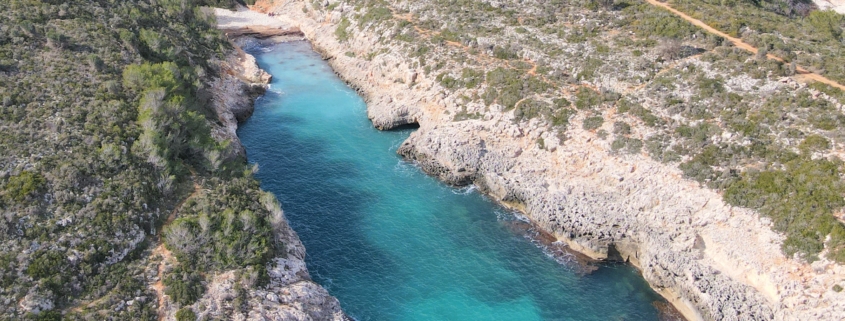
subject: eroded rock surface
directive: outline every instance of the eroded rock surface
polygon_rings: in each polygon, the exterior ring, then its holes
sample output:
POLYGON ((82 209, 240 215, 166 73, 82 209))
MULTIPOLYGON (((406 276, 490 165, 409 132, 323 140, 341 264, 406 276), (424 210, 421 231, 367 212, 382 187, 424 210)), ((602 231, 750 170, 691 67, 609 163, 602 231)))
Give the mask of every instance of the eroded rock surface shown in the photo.
POLYGON ((257 66, 255 58, 237 47, 233 52, 226 56, 226 60, 220 62, 221 77, 215 79, 210 85, 213 104, 217 113, 220 123, 213 127, 213 135, 220 140, 228 140, 232 142, 230 149, 232 156, 245 156, 245 152, 236 133, 238 123, 243 121, 252 115, 254 99, 264 93, 271 76, 257 66))

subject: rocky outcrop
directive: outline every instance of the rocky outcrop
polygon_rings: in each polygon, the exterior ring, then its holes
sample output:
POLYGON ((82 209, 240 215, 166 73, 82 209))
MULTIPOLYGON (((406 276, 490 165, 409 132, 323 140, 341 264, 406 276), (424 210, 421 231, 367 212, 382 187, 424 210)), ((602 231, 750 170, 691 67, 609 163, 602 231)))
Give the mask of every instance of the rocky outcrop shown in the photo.
POLYGON ((262 6, 287 24, 298 27, 331 64, 336 72, 367 99, 369 116, 376 128, 385 129, 416 122, 420 126, 399 149, 400 154, 418 163, 423 170, 455 185, 473 184, 504 204, 521 211, 539 227, 591 257, 627 261, 639 267, 645 279, 691 320, 840 320, 845 318, 845 294, 830 289, 845 277, 844 268, 823 259, 811 265, 784 256, 779 248, 783 237, 772 231, 769 222, 752 211, 726 205, 719 194, 684 178, 678 169, 654 161, 643 155, 620 155, 611 151, 610 142, 597 139, 577 126, 570 126, 563 142, 559 134, 536 122, 514 124, 511 113, 493 109, 474 119, 454 122, 454 115, 471 110, 482 110, 484 106, 463 105, 421 70, 399 55, 381 45, 380 36, 359 31, 342 43, 335 35, 336 24, 353 9, 340 2, 325 6, 333 8, 329 13, 304 9, 305 1, 282 1, 262 6))
POLYGON ((218 116, 219 124, 213 127, 213 135, 218 141, 231 141, 229 157, 245 156, 245 151, 237 135, 238 123, 244 121, 252 115, 254 100, 264 92, 271 78, 269 74, 258 67, 254 57, 246 53, 237 46, 226 57, 225 61, 220 61, 219 65, 220 71, 220 77, 214 79, 210 85, 210 92, 212 99, 212 104, 218 116))
POLYGON ((53 300, 54 296, 51 290, 47 289, 43 289, 40 287, 32 287, 25 297, 20 301, 19 306, 21 309, 27 313, 36 314, 36 315, 43 311, 48 311, 54 309, 54 302, 53 300))

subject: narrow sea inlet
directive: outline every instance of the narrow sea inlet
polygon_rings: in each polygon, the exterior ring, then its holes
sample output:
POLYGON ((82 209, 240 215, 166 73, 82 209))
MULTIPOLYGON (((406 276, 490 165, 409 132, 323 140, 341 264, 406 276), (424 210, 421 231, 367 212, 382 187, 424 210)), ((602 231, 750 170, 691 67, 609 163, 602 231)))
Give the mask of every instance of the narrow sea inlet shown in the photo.
POLYGON ((238 130, 251 163, 259 163, 261 186, 278 197, 292 226, 298 233, 308 252, 307 263, 313 278, 339 299, 344 310, 358 320, 655 320, 659 314, 654 302, 664 302, 631 266, 609 264, 585 275, 549 256, 522 233, 513 231, 515 216, 470 189, 455 189, 427 176, 394 153, 411 130, 381 132, 373 128, 366 116, 366 105, 360 97, 335 76, 331 69, 306 42, 291 42, 253 50, 261 67, 273 75, 272 88, 256 104, 255 114, 238 130))

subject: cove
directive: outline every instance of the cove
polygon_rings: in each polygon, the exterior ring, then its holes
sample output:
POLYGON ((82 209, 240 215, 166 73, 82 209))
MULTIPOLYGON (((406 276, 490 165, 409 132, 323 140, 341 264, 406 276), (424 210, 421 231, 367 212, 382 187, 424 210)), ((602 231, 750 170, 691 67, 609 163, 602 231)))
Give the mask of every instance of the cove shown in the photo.
POLYGON ((284 43, 251 50, 260 66, 274 76, 269 91, 257 100, 253 116, 242 124, 238 132, 251 163, 257 163, 262 188, 275 194, 282 203, 285 214, 307 249, 307 264, 313 278, 338 298, 347 314, 359 320, 658 320, 658 312, 654 302, 665 302, 631 266, 617 264, 603 264, 594 272, 585 275, 551 257, 540 247, 513 228, 516 216, 469 188, 456 189, 429 177, 394 153, 412 129, 382 132, 375 129, 367 118, 365 102, 337 76, 306 41, 284 43))

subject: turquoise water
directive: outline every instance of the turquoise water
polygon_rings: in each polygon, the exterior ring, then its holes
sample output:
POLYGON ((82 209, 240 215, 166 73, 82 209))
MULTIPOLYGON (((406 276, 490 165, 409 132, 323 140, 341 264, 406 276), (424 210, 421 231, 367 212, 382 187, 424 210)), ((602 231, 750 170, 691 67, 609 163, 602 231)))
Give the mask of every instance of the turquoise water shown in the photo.
POLYGON ((656 320, 659 314, 652 303, 661 300, 632 267, 621 265, 606 265, 587 275, 553 258, 514 227, 515 216, 470 189, 451 188, 427 176, 394 153, 411 130, 381 132, 373 128, 367 117, 363 100, 334 75, 329 66, 304 42, 292 42, 254 51, 261 67, 274 75, 271 90, 257 101, 255 113, 238 131, 251 161, 259 164, 262 187, 278 196, 290 222, 306 246, 308 266, 314 279, 336 296, 347 313, 358 320, 656 320))

